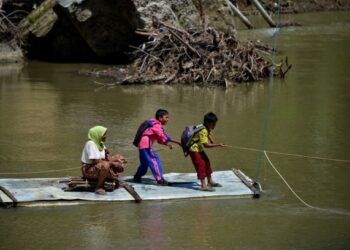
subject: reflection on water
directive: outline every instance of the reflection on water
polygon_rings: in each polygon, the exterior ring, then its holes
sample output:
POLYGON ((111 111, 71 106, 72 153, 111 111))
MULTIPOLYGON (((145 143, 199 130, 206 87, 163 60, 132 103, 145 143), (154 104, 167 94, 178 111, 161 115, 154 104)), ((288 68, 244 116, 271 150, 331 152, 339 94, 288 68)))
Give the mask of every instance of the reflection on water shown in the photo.
MULTIPOLYGON (((266 82, 225 89, 200 88, 191 86, 119 86, 112 88, 100 88, 90 79, 75 75, 78 69, 106 67, 102 65, 49 64, 38 62, 29 62, 21 67, 0 66, 0 172, 20 172, 62 169, 77 166, 76 170, 59 173, 39 174, 30 177, 47 177, 79 175, 80 154, 89 128, 98 124, 108 127, 108 145, 112 151, 122 153, 130 159, 125 175, 133 174, 138 164, 137 151, 130 143, 140 122, 153 116, 156 109, 162 107, 170 110, 170 121, 166 128, 170 135, 178 139, 185 125, 200 123, 204 114, 210 110, 218 114, 219 121, 213 135, 217 142, 259 149, 261 142, 261 134, 267 91, 266 82)), ((1 248, 35 248, 90 249, 103 248, 160 249, 197 248, 282 249, 286 248, 319 249, 346 249, 349 245, 349 217, 314 211, 304 207, 289 192, 267 163, 263 162, 259 179, 266 191, 261 200, 226 199, 186 201, 150 202, 137 205, 130 203, 112 203, 77 206, 0 210, 1 227, 0 232, 1 248)), ((348 114, 350 103, 349 47, 350 15, 341 12, 336 15, 324 13, 286 17, 295 18, 305 26, 283 29, 278 36, 278 60, 282 54, 288 56, 293 68, 284 80, 274 80, 274 85, 267 137, 267 150, 343 159, 349 159, 350 120, 348 114)), ((347 163, 342 163, 273 155, 271 159, 300 196, 314 206, 350 210, 347 181, 350 176, 347 163)), ((237 167, 254 178, 258 152, 224 148, 207 150, 215 171, 237 167)), ((194 172, 190 159, 183 157, 180 149, 159 151, 166 172, 194 172)), ((241 32, 245 37, 271 42, 268 30, 241 32)), ((11 177, 29 177, 19 174, 11 177)))

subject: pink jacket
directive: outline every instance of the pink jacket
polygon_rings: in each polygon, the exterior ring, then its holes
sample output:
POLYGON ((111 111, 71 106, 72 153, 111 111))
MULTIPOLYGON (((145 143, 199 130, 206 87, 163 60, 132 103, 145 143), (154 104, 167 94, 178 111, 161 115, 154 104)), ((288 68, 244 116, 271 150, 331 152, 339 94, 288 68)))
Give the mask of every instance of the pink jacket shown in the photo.
POLYGON ((160 121, 157 120, 153 118, 153 119, 148 120, 153 124, 153 126, 146 129, 142 137, 138 147, 140 149, 151 148, 154 142, 156 141, 160 144, 167 144, 171 139, 166 133, 160 121))

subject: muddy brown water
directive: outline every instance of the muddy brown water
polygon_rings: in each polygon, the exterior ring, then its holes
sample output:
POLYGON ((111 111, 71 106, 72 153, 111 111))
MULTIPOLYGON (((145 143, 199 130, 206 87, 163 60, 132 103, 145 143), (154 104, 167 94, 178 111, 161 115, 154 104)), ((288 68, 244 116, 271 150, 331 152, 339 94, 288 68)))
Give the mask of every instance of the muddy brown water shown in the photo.
MULTIPOLYGON (((212 89, 192 87, 146 86, 130 86, 110 88, 100 88, 93 83, 93 79, 78 76, 74 73, 80 69, 103 68, 103 65, 65 64, 53 64, 30 61, 22 68, 8 65, 0 67, 0 173, 27 172, 68 168, 77 166, 77 170, 30 175, 0 175, 1 178, 18 177, 53 177, 79 175, 79 159, 88 128, 99 123, 109 128, 107 143, 112 151, 122 153, 130 159, 125 175, 133 174, 137 165, 137 153, 131 142, 136 128, 141 121, 152 116, 157 108, 162 107, 170 111, 170 121, 166 128, 170 135, 178 137, 185 125, 200 122, 205 111, 215 111, 220 119, 214 134, 215 141, 243 147, 257 148, 261 146, 265 106, 268 90, 266 82, 227 89, 212 89)), ((299 202, 290 192, 264 159, 257 172, 258 152, 228 148, 208 150, 214 170, 238 168, 262 183, 266 193, 259 199, 227 199, 193 200, 134 203, 104 203, 85 205, 4 209, 0 209, 0 249, 237 249, 348 249, 350 245, 350 216, 309 209, 299 202)), ((284 18, 304 23, 302 27, 292 27, 281 30, 276 43, 280 52, 289 56, 293 68, 284 80, 274 80, 266 148, 273 151, 349 160, 350 144, 350 70, 350 12, 339 12, 289 16, 284 18)), ((269 155, 272 161, 300 196, 312 205, 349 213, 350 209, 349 190, 350 164, 345 162, 325 161, 279 155, 269 155)), ((192 172, 193 168, 189 159, 183 157, 179 148, 160 152, 165 172, 192 172)), ((241 36, 272 43, 272 30, 263 28, 250 32, 240 31, 241 36)), ((255 24, 265 26, 261 19, 257 19, 255 24)))

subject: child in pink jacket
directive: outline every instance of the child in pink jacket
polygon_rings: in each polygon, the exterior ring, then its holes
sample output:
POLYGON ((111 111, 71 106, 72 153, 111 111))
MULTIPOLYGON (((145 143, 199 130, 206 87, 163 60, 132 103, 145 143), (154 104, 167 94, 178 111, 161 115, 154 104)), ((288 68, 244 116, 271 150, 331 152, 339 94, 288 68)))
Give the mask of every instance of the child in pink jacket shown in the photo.
POLYGON ((180 142, 171 139, 171 137, 167 135, 162 125, 166 125, 169 120, 169 115, 168 111, 162 109, 158 109, 156 113, 155 118, 148 120, 148 127, 143 133, 140 141, 138 145, 139 153, 140 164, 134 176, 134 182, 141 182, 141 177, 145 175, 149 166, 151 170, 154 177, 159 185, 170 185, 163 177, 163 168, 159 157, 156 152, 152 147, 153 143, 156 141, 160 144, 167 145, 171 150, 172 146, 167 144, 171 141, 180 145, 180 142))

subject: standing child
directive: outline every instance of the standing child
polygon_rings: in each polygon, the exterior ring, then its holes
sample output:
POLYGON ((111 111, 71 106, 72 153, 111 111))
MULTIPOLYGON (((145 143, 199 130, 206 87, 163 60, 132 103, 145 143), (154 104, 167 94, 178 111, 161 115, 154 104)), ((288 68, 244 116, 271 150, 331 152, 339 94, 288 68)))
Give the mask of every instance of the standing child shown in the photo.
POLYGON ((190 145, 193 145, 189 149, 189 154, 191 158, 197 173, 197 176, 201 183, 201 191, 215 191, 214 187, 218 187, 222 186, 218 183, 214 182, 211 175, 213 171, 212 170, 209 159, 204 150, 204 148, 223 147, 225 145, 221 143, 217 144, 213 143, 211 136, 211 132, 215 127, 218 120, 217 116, 213 113, 209 111, 204 117, 203 125, 201 124, 195 127, 203 126, 204 124, 204 128, 195 134, 192 139, 190 145), (207 178, 207 183, 205 179, 205 178, 207 178))
POLYGON ((155 115, 155 118, 148 120, 141 125, 138 132, 135 137, 134 144, 138 147, 139 151, 139 156, 140 164, 134 176, 134 182, 141 182, 141 177, 145 175, 149 166, 151 170, 153 175, 156 180, 158 185, 162 185, 166 186, 170 184, 163 178, 163 170, 161 162, 156 152, 152 147, 153 143, 156 141, 160 144, 167 145, 171 150, 172 145, 167 143, 171 142, 180 144, 180 142, 171 139, 171 137, 167 135, 163 127, 169 120, 169 111, 162 109, 158 109, 155 115), (144 129, 141 133, 139 142, 136 138, 140 132, 141 127, 144 127, 144 129))

